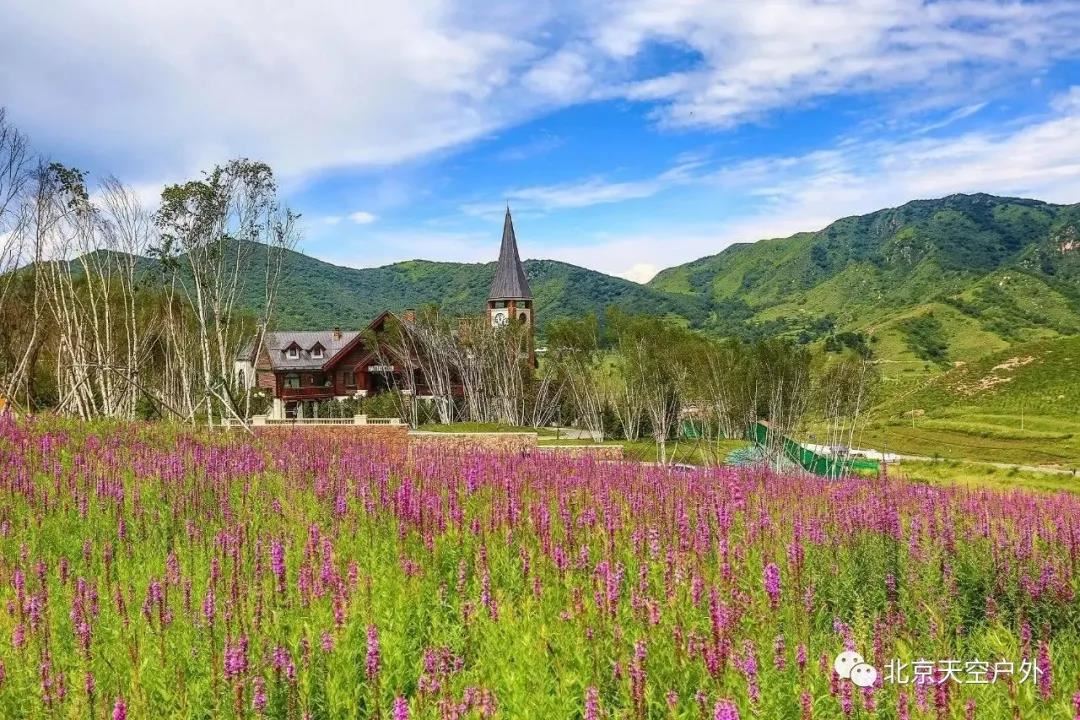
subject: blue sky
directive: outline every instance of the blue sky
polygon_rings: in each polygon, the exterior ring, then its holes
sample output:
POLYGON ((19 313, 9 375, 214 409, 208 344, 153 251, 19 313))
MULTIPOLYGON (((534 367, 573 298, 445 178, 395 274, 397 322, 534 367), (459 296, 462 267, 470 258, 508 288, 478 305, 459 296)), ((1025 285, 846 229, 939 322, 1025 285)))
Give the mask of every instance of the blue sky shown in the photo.
POLYGON ((143 3, 0 0, 8 40, 0 59, 0 102, 38 150, 101 177, 114 173, 152 205, 161 188, 237 155, 263 159, 275 168, 285 200, 303 214, 303 251, 342 265, 371 266, 412 258, 485 262, 496 255, 504 203, 512 206, 523 256, 560 259, 644 282, 659 269, 720 251, 728 244, 816 229, 842 216, 956 192, 1015 194, 1059 202, 1080 200, 1080 2, 980 0, 761 0, 751 3, 710 0, 510 0, 500 3, 424 0, 395 4, 353 0, 315 4, 236 2, 143 3))

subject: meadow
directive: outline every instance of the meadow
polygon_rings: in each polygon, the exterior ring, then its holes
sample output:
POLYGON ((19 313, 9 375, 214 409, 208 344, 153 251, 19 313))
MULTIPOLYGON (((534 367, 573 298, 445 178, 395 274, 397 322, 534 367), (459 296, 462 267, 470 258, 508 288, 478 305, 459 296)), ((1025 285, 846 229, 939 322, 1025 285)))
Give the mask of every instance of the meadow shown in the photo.
POLYGON ((565 457, 437 454, 326 429, 250 436, 147 424, 79 424, 50 419, 0 420, 0 718, 521 718, 898 719, 1038 718, 1072 720, 1080 715, 1080 496, 861 479, 841 482, 755 470, 666 468, 565 457), (881 672, 875 685, 864 690, 835 675, 833 657, 855 649, 881 672), (921 660, 924 671, 905 677, 901 668, 921 660))
POLYGON ((881 402, 872 412, 866 428, 859 433, 858 444, 900 453, 956 460, 986 461, 1080 470, 1080 384, 1074 380, 1080 373, 1080 337, 1073 336, 1018 344, 942 371, 919 373, 900 363, 882 363, 883 383, 881 402))

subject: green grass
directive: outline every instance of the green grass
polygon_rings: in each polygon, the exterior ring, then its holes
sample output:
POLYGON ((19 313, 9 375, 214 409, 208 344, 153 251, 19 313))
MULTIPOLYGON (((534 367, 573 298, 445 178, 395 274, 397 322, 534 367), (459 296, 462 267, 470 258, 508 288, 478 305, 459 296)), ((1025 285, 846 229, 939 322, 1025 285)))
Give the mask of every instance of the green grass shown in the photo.
POLYGON ((882 363, 884 401, 872 411, 870 424, 858 440, 859 445, 906 454, 933 456, 954 460, 973 460, 1070 468, 1080 466, 1080 344, 1080 337, 1066 337, 1020 344, 940 373, 898 363, 882 363))
MULTIPOLYGON (((941 430, 994 439, 1033 441, 1056 440, 1070 440, 1074 434, 1070 432, 1032 430, 1030 423, 1023 424, 1017 416, 996 416, 993 421, 980 422, 969 420, 937 419, 924 420, 922 424, 925 429, 941 430)), ((1049 419, 1038 417, 1038 421, 1045 422, 1049 419)))
POLYGON ((939 485, 960 485, 974 488, 1017 489, 1048 491, 1064 491, 1080 493, 1080 468, 1075 475, 1055 473, 1034 472, 961 462, 944 460, 935 462, 904 461, 893 469, 892 474, 897 474, 911 481, 939 485))
POLYGON ((895 453, 936 457, 951 460, 971 460, 1017 464, 1049 466, 1063 468, 1080 467, 1080 443, 1074 435, 1069 440, 1027 439, 1008 439, 1001 437, 986 437, 978 433, 927 427, 917 417, 915 427, 905 423, 871 425, 857 439, 857 445, 895 453))

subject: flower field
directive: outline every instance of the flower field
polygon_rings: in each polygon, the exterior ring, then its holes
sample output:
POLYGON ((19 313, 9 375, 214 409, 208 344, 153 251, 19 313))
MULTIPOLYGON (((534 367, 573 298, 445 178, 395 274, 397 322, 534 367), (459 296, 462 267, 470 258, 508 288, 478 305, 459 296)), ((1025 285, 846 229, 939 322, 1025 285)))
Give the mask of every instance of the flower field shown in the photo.
POLYGON ((1080 495, 983 492, 878 480, 845 482, 722 469, 685 471, 548 456, 442 455, 325 432, 248 436, 147 425, 83 425, 40 419, 17 423, 5 418, 0 425, 0 712, 2 718, 636 718, 1027 718, 1072 720, 1080 715, 1080 495), (863 689, 835 675, 832 659, 844 649, 857 651, 880 672, 875 686, 863 689))

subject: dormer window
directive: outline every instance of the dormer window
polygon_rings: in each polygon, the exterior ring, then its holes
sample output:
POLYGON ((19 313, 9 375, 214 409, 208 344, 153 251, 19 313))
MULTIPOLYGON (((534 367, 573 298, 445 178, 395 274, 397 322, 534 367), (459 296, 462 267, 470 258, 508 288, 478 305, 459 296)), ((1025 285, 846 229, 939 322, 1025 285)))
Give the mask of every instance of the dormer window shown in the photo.
POLYGON ((286 351, 287 358, 292 359, 298 359, 299 355, 298 349, 294 345, 293 347, 289 347, 286 351))
POLYGON ((324 359, 324 350, 322 346, 316 345, 311 349, 310 354, 312 359, 324 359))

